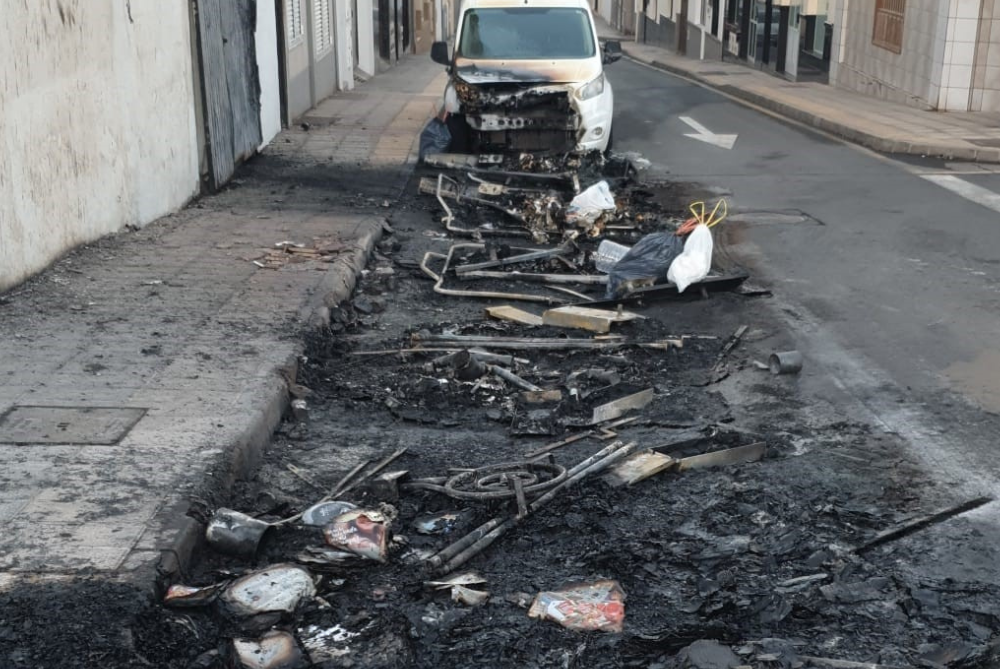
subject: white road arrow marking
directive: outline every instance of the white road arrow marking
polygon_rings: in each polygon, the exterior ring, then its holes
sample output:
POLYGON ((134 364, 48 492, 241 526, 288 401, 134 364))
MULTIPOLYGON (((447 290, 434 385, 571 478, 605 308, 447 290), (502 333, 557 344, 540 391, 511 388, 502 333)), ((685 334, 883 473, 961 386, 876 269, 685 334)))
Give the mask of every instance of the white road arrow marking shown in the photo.
POLYGON ((738 134, 716 134, 690 117, 684 116, 680 116, 680 120, 692 128, 697 133, 688 133, 684 136, 708 143, 727 150, 731 150, 734 146, 738 138, 738 134))

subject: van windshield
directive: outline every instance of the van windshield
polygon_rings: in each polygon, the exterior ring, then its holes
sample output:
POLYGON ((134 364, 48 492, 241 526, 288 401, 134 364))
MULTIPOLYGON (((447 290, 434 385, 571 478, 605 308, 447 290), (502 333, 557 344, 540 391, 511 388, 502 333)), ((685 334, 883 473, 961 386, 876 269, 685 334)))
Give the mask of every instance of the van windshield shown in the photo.
POLYGON ((595 56, 595 45, 590 21, 586 11, 578 8, 555 8, 516 7, 472 9, 465 13, 458 55, 469 59, 534 60, 586 59, 595 56))

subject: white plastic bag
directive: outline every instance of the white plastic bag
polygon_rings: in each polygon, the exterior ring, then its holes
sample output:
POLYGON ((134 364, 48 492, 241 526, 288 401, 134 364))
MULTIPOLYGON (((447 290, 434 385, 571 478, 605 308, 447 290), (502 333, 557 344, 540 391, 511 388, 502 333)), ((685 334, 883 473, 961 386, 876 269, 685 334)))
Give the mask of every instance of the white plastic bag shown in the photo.
POLYGON ((609 184, 604 180, 588 188, 574 197, 567 210, 566 219, 569 223, 591 225, 606 212, 612 212, 616 210, 617 206, 610 190, 609 184))
POLYGON ((713 248, 713 240, 709 228, 705 225, 698 225, 690 234, 685 243, 683 252, 673 260, 668 270, 667 275, 668 280, 676 285, 680 294, 690 285, 700 281, 707 276, 711 268, 713 248))

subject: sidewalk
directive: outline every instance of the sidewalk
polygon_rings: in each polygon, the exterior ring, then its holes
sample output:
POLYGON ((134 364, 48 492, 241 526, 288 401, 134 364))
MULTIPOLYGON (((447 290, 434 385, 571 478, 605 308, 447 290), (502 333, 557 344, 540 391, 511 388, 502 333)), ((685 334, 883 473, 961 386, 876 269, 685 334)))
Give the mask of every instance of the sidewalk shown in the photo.
MULTIPOLYGON (((939 157, 958 160, 1000 164, 1000 113, 978 112, 941 112, 925 111, 884 101, 828 85, 810 82, 794 83, 753 69, 741 64, 716 60, 698 60, 679 56, 666 49, 624 40, 621 44, 626 55, 636 60, 687 78, 769 111, 880 152, 939 157)), ((610 36, 614 31, 602 25, 601 32, 610 36)))
POLYGON ((254 464, 287 405, 287 377, 294 375, 303 327, 328 317, 327 308, 348 297, 384 225, 384 199, 399 193, 415 159, 417 135, 443 90, 444 74, 425 57, 412 57, 357 89, 323 101, 305 120, 310 125, 285 131, 258 157, 242 168, 231 186, 137 232, 116 235, 70 253, 45 272, 0 297, 0 567, 0 588, 23 577, 70 577, 98 573, 152 582, 153 568, 182 568, 202 531, 186 514, 194 497, 216 502, 254 464), (253 262, 285 240, 311 245, 318 240, 336 256, 329 262, 313 259, 264 269, 253 262))

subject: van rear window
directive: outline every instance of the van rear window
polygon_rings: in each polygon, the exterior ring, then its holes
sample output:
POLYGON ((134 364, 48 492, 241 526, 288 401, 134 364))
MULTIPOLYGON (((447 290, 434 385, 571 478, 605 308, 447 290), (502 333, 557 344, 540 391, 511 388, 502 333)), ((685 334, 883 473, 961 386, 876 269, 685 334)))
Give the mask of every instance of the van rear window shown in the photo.
POLYGON ((458 55, 470 59, 529 60, 583 59, 593 57, 596 51, 590 20, 585 10, 576 8, 513 7, 472 9, 465 13, 458 55))

